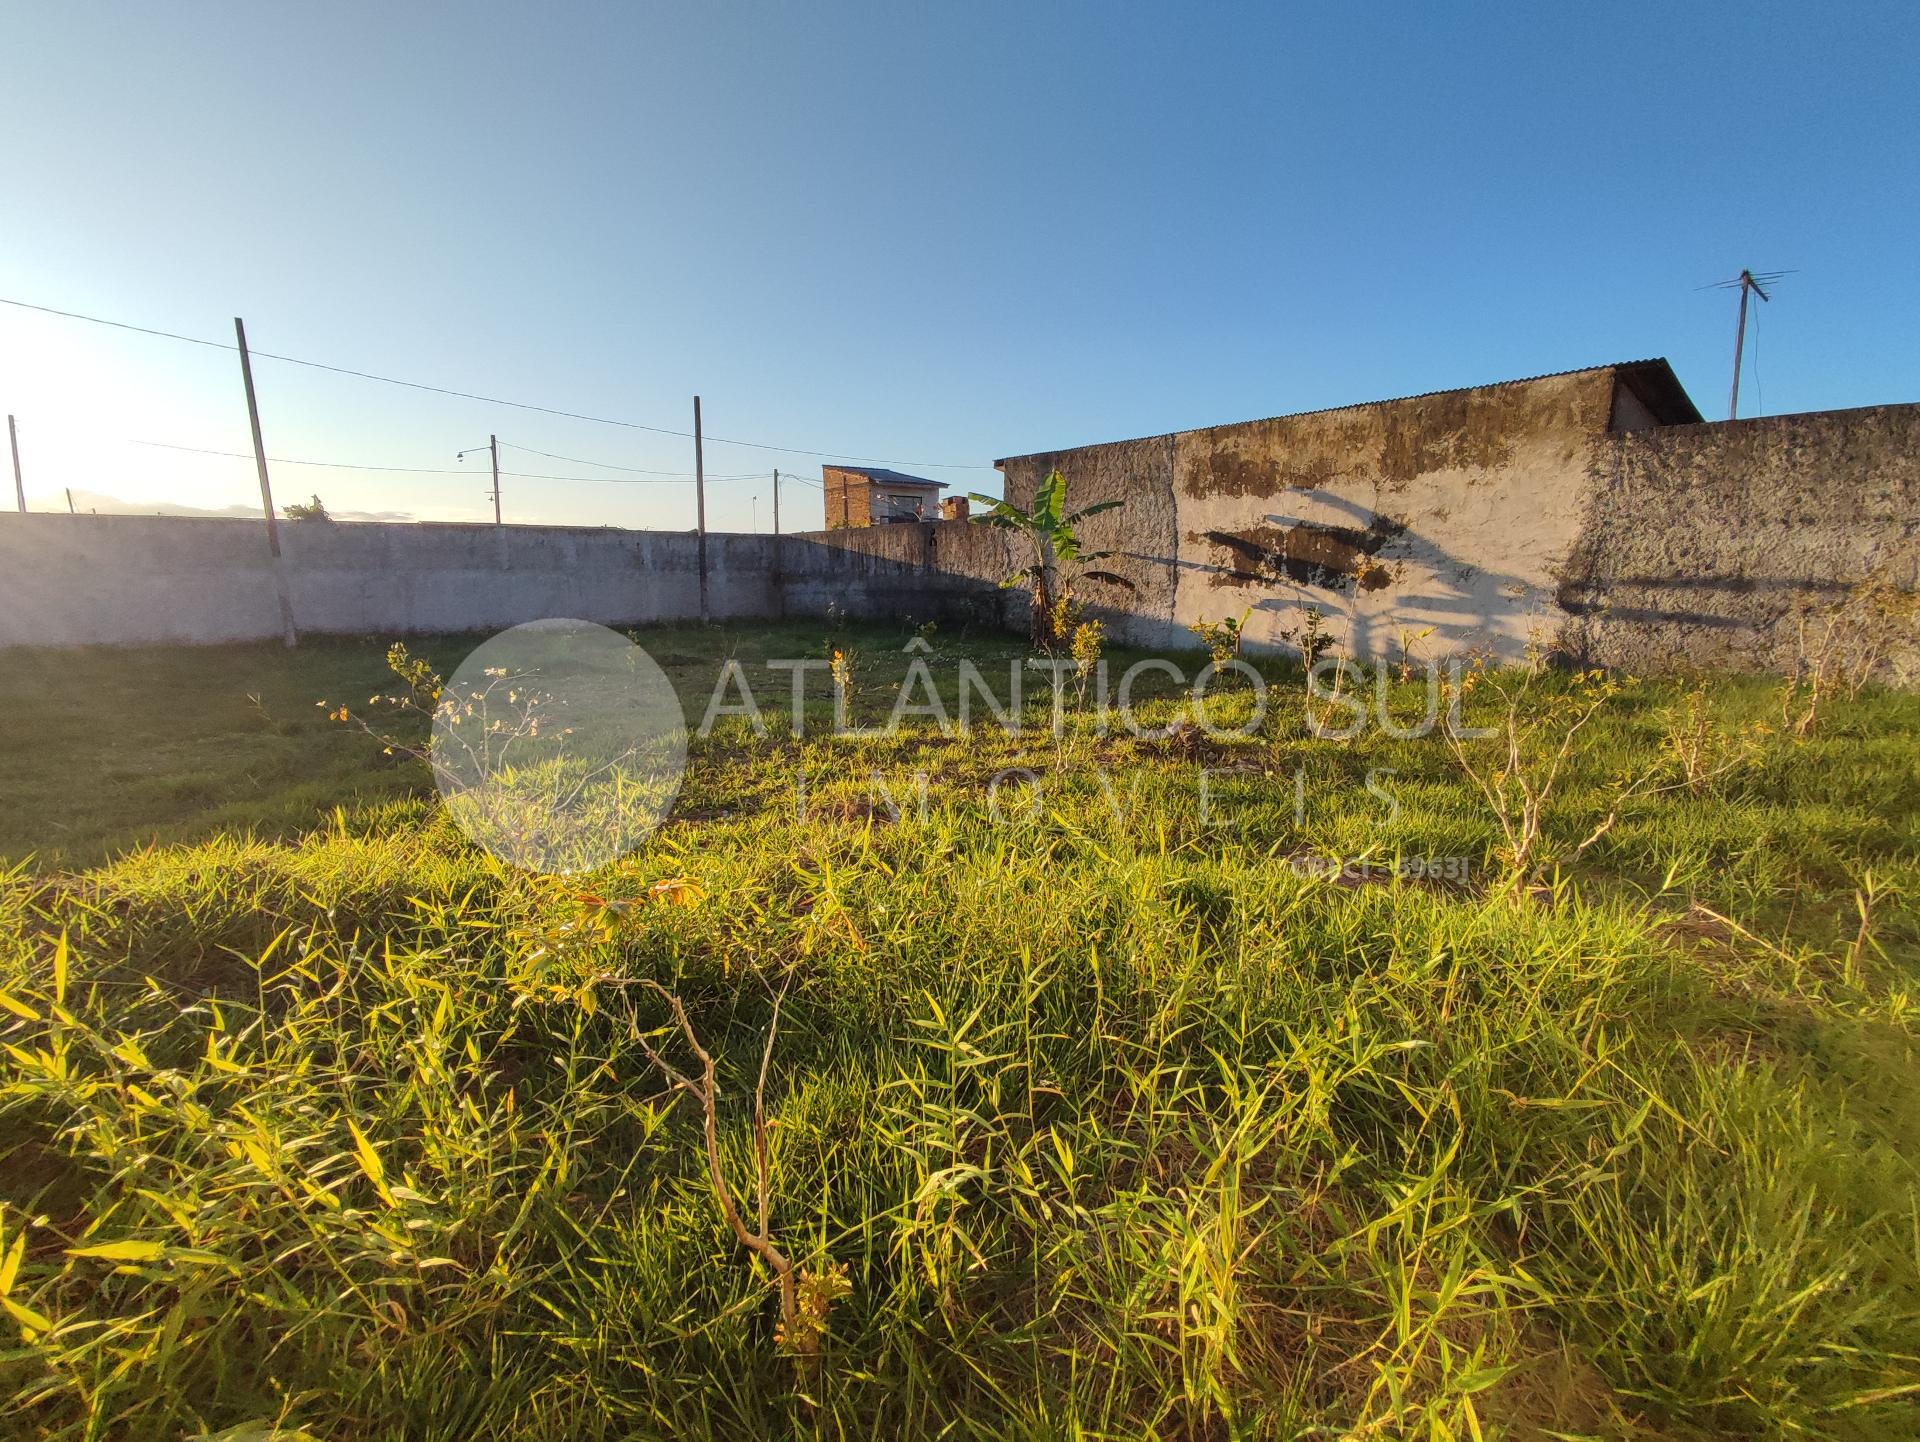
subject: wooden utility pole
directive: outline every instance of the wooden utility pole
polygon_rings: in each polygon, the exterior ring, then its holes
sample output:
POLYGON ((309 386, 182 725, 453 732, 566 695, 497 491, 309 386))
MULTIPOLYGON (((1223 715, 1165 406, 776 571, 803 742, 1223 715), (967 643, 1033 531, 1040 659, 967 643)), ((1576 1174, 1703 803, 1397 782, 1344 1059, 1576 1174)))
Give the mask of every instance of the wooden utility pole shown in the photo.
POLYGON ((71 487, 64 488, 67 502, 70 514, 77 514, 77 510, 72 496, 71 487))
POLYGON ((497 435, 490 435, 490 449, 493 483, 493 498, 496 527, 502 524, 499 463, 497 435))
POLYGON ((9 413, 8 418, 9 435, 18 511, 22 514, 26 513, 27 508, 25 500, 15 417, 9 413))
POLYGON ((706 511, 705 512, 703 449, 700 396, 693 397, 696 477, 697 531, 697 559, 700 621, 705 624, 710 621, 706 511))
POLYGON ((285 644, 291 647, 297 644, 289 591, 284 569, 255 390, 243 318, 236 317, 234 322, 264 515, 266 522, 268 543, 285 644))
POLYGON ((776 468, 773 473, 773 484, 772 488, 773 500, 773 531, 776 536, 780 534, 780 480, 779 473, 776 468))

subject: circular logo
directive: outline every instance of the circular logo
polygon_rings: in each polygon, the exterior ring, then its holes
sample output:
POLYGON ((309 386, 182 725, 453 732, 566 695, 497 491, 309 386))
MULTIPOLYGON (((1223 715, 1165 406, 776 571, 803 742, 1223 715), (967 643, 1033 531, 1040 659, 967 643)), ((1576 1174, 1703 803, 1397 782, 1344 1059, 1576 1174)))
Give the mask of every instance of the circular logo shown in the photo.
POLYGON ((451 817, 469 839, 499 859, 532 872, 573 873, 596 869, 639 847, 664 819, 678 794, 685 766, 687 737, 684 715, 670 680, 643 648, 612 629, 581 620, 555 619, 520 624, 487 640, 470 654, 445 684, 435 708, 429 754, 435 782, 451 817))

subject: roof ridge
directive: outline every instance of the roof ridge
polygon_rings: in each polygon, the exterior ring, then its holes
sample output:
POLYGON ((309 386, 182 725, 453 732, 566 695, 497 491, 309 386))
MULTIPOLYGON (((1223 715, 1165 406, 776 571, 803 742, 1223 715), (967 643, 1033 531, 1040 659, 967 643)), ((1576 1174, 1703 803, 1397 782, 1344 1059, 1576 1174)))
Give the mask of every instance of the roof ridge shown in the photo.
POLYGON ((863 476, 871 479, 884 477, 896 483, 903 482, 940 488, 950 488, 951 483, 913 475, 886 467, 822 462, 822 471, 835 470, 863 476))
POLYGON ((1486 390, 1602 371, 1620 372, 1655 366, 1665 367, 1671 375, 1671 366, 1665 357, 1648 357, 1643 359, 1612 362, 1471 385, 1450 387, 1250 418, 1188 427, 1115 441, 1099 441, 999 458, 993 463, 997 468, 1007 461, 1030 455, 1048 455, 1099 446, 1163 439, 1231 426, 1301 418, 1480 390, 1486 390))

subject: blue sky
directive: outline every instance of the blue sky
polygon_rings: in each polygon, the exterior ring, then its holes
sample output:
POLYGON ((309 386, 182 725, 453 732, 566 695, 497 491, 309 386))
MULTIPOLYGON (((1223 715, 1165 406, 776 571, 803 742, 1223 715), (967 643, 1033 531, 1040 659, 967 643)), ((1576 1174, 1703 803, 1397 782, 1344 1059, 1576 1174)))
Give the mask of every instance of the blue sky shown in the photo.
MULTIPOLYGON (((683 430, 698 390, 714 434, 865 457, 987 490, 993 457, 1664 353, 1710 418, 1726 413, 1733 297, 1696 288, 1740 269, 1796 269, 1759 317, 1758 379, 1743 386, 1743 414, 1920 400, 1912 259, 1920 214, 1920 8, 1680 4, 1650 5, 844 6, 9 6, 0 295, 223 341, 242 314, 255 347, 470 391, 683 430)), ((247 505, 258 497, 250 462, 130 444, 145 440, 244 453, 249 441, 233 355, 0 307, 0 406, 18 414, 31 503, 52 505, 64 485, 148 504, 247 505)), ((689 441, 429 395, 263 361, 257 369, 270 454, 439 470, 491 433, 530 449, 651 470, 690 471, 689 441)), ((334 509, 460 520, 488 514, 479 457, 470 476, 273 467, 278 499, 320 493, 334 509)), ((508 479, 508 519, 691 526, 690 484, 508 479)), ((818 458, 711 444, 710 517, 717 528, 769 527, 772 467, 818 479, 818 458)), ((508 470, 586 476, 619 473, 509 451, 508 470)), ((786 527, 819 523, 819 492, 796 486, 783 498, 786 527)))

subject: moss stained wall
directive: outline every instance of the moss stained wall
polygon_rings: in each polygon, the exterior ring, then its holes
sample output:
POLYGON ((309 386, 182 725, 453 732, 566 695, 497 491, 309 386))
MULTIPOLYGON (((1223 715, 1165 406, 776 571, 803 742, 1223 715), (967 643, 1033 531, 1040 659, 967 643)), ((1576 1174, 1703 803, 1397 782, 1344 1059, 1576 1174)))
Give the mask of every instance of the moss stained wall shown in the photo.
POLYGON ((1091 614, 1107 623, 1113 638, 1129 644, 1157 645, 1178 629, 1175 614, 1179 572, 1177 506, 1174 491, 1175 437, 1167 436, 1021 457, 1005 465, 1005 494, 1018 505, 1029 505, 1040 483, 1056 467, 1068 478, 1067 503, 1070 512, 1107 500, 1123 500, 1123 508, 1089 518, 1075 529, 1086 551, 1113 551, 1114 555, 1096 564, 1126 580, 1127 586, 1089 581, 1079 591, 1091 614))
MULTIPOLYGON (((1699 668, 1782 671, 1792 666, 1803 610, 1831 608, 1869 576, 1911 591, 1920 581, 1920 405, 1900 405, 1668 428, 1608 438, 1595 452, 1582 533, 1556 600, 1569 616, 1570 648, 1598 663, 1650 671, 1699 668)), ((1888 658, 1887 678, 1911 684, 1920 678, 1920 639, 1908 624, 1888 658)))
MULTIPOLYGON (((1597 663, 1659 671, 1698 667, 1782 671, 1792 666, 1801 609, 1832 604, 1870 575, 1913 590, 1920 570, 1920 405, 1893 406, 1726 423, 1663 426, 1613 367, 1010 459, 1002 463, 1008 494, 1022 500, 1053 466, 1065 473, 1071 506, 1120 497, 1126 506, 1089 524, 1089 541, 1121 551, 1134 592, 1103 595, 1122 637, 1141 644, 1191 644, 1190 624, 1246 613, 1250 647, 1290 647, 1312 606, 1347 656, 1394 658, 1404 635, 1420 657, 1479 650, 1516 660, 1534 643, 1597 663)), ((1885 671, 1892 680, 1920 681, 1920 656, 1910 627, 1885 671)))
POLYGON ((1346 654, 1359 657, 1396 655, 1402 632, 1430 632, 1420 646, 1433 655, 1485 647, 1509 657, 1523 653, 1533 632, 1555 629, 1559 568, 1578 536, 1592 444, 1609 428, 1616 384, 1611 368, 1177 433, 1169 436, 1014 458, 1004 463, 1008 494, 1021 498, 1054 465, 1066 475, 1071 506, 1115 496, 1127 505, 1089 523, 1089 541, 1121 550, 1137 591, 1108 599, 1119 614, 1118 633, 1140 644, 1191 644, 1190 624, 1247 613, 1247 643, 1254 648, 1286 648, 1305 625, 1307 606, 1318 608, 1346 654))
MULTIPOLYGON (((1911 590, 1920 580, 1920 404, 1619 432, 1623 408, 1614 371, 1606 369, 1006 460, 1007 493, 1024 502, 1051 468, 1066 474, 1071 507, 1120 498, 1123 508, 1087 520, 1082 536, 1130 586, 1086 585, 1083 599, 1128 644, 1191 646, 1190 624, 1247 612, 1251 647, 1287 647, 1314 605, 1345 655, 1387 659, 1414 633, 1416 657, 1485 648, 1513 660, 1535 639, 1596 663, 1653 671, 1692 668, 1782 670, 1791 665, 1801 608, 1833 605, 1869 576, 1911 590)), ((382 634, 495 627, 550 614, 620 622, 686 617, 698 610, 693 536, 578 528, 287 523, 281 527, 295 621, 309 631, 382 634)), ((279 635, 274 579, 259 523, 245 520, 0 514, 0 645, 222 641, 279 635)), ((1025 593, 998 585, 1030 559, 1015 536, 978 525, 941 521, 786 536, 710 536, 710 593, 717 616, 822 615, 830 605, 862 618, 960 618, 1024 629, 1025 593)), ((1920 642, 1910 625, 1890 655, 1889 677, 1920 682, 1920 642)))

